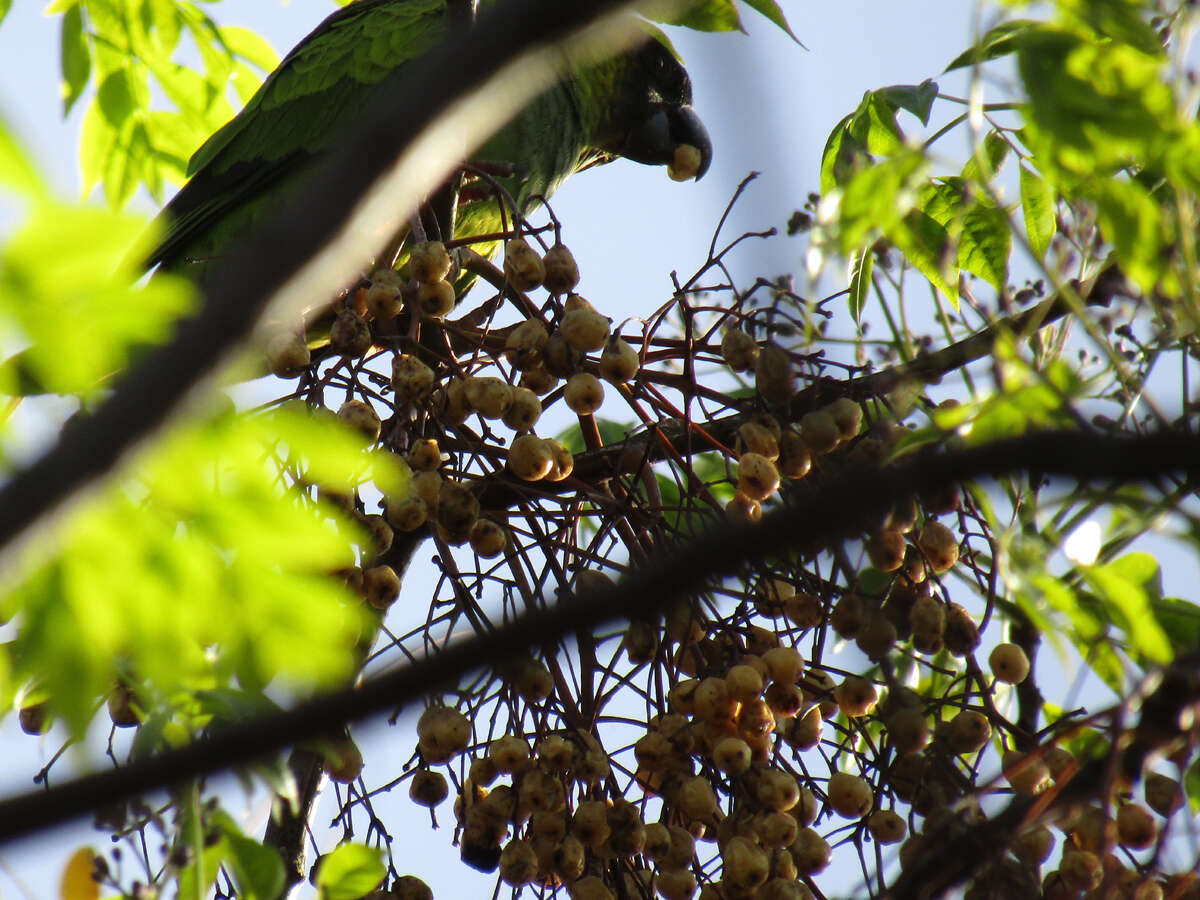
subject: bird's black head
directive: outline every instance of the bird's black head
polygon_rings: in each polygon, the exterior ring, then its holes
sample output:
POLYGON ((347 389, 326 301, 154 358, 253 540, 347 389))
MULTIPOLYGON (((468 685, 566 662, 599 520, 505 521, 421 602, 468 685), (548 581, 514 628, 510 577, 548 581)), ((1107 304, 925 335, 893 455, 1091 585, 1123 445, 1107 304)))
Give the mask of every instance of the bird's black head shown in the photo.
POLYGON ((693 166, 696 180, 703 176, 711 163, 712 145, 706 129, 692 108, 692 86, 687 72, 676 58, 659 40, 651 38, 625 57, 622 75, 630 105, 622 117, 625 126, 615 138, 610 150, 617 155, 647 165, 678 165, 678 148, 690 146, 700 153, 698 163, 693 166))

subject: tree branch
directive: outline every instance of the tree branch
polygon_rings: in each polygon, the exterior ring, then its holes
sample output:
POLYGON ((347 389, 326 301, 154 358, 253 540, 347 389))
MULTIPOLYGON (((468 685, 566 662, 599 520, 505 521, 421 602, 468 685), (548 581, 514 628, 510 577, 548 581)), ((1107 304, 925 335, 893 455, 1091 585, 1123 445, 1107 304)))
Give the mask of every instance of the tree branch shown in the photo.
POLYGON ((12 563, 16 556, 15 543, 120 464, 126 454, 160 427, 216 372, 250 334, 268 306, 289 314, 326 301, 376 249, 375 233, 390 233, 457 164, 465 146, 477 144, 556 77, 556 67, 538 52, 630 4, 628 0, 593 0, 566 4, 551 0, 512 0, 485 13, 478 27, 460 29, 452 39, 416 61, 406 88, 369 110, 360 129, 344 137, 313 173, 306 189, 271 223, 212 267, 210 288, 198 313, 181 321, 171 341, 150 351, 118 379, 111 395, 94 413, 63 433, 55 447, 0 488, 0 563, 12 563), (498 85, 505 73, 517 70, 521 75, 498 85))
MULTIPOLYGON (((883 469, 851 465, 815 491, 799 491, 753 526, 720 525, 706 534, 658 554, 653 565, 634 569, 613 588, 593 592, 547 609, 532 610, 489 632, 455 642, 433 655, 365 682, 357 688, 317 697, 290 710, 247 722, 188 746, 118 769, 82 777, 47 790, 32 792, 0 803, 0 842, 24 836, 127 797, 163 788, 242 764, 384 710, 399 708, 455 683, 463 674, 502 662, 527 647, 556 641, 566 634, 594 629, 611 620, 651 618, 681 597, 701 591, 712 578, 736 573, 749 563, 780 552, 810 554, 833 543, 860 535, 864 522, 881 516, 901 499, 949 484, 1029 470, 1081 480, 1146 480, 1174 471, 1200 476, 1200 436, 1173 431, 1137 437, 1116 437, 1076 432, 1037 432, 973 448, 937 454, 920 454, 883 469)), ((1171 722, 1171 695, 1162 695, 1158 721, 1171 722)), ((1178 703, 1191 703, 1191 695, 1180 691, 1178 703)))

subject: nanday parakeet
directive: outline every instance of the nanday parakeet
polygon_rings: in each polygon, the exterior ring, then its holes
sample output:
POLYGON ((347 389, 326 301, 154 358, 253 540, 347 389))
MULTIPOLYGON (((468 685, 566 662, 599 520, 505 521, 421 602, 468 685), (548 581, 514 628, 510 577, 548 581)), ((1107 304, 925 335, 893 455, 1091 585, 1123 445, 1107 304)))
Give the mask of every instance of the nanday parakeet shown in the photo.
MULTIPOLYGON (((167 234, 148 262, 174 269, 203 285, 205 265, 272 213, 304 177, 311 164, 350 131, 350 126, 379 96, 402 89, 410 61, 426 53, 447 35, 449 20, 445 0, 359 0, 332 14, 288 54, 242 111, 198 149, 189 166, 190 179, 164 210, 167 234)), ((680 145, 691 145, 700 151, 699 179, 711 161, 711 144, 702 123, 691 109, 691 85, 684 68, 660 42, 652 39, 631 51, 587 67, 570 67, 571 76, 539 96, 471 156, 472 160, 514 164, 519 175, 500 179, 527 215, 575 171, 620 156, 645 164, 669 165, 680 145)), ((501 224, 499 202, 492 198, 461 204, 455 236, 464 237, 497 232, 501 224)))

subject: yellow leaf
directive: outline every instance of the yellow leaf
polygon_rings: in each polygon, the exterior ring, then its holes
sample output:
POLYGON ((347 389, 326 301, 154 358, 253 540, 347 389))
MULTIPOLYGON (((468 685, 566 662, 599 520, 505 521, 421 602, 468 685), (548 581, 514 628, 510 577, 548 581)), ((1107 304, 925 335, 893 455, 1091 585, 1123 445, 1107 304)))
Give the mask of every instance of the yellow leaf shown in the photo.
POLYGON ((64 870, 60 887, 60 900, 97 900, 101 887, 92 877, 96 858, 93 849, 84 847, 77 850, 72 856, 64 870))

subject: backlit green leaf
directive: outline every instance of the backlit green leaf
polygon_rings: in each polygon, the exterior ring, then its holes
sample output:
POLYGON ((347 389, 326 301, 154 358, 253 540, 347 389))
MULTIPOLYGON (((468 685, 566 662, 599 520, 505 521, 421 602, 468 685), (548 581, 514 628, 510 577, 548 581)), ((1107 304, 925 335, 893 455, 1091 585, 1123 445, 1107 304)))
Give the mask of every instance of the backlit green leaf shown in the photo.
POLYGON ((378 887, 386 875, 386 871, 380 850, 357 844, 343 844, 323 858, 317 877, 318 895, 325 900, 357 900, 378 887))
POLYGON ((1026 233, 1035 257, 1040 260, 1044 258, 1056 231, 1055 202, 1054 190, 1046 180, 1023 165, 1020 168, 1020 188, 1022 207, 1026 233))

